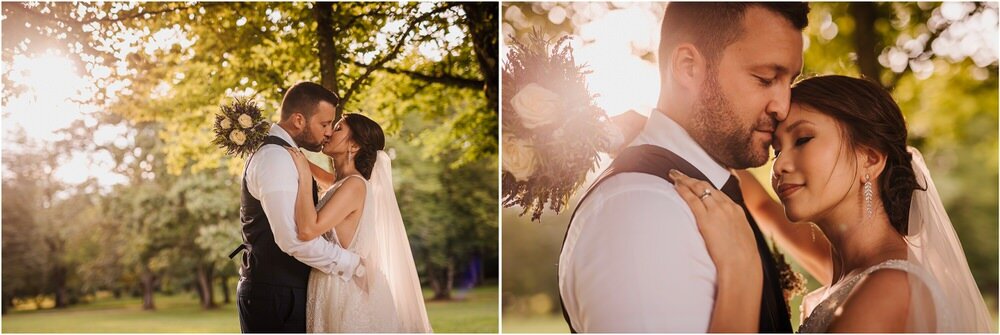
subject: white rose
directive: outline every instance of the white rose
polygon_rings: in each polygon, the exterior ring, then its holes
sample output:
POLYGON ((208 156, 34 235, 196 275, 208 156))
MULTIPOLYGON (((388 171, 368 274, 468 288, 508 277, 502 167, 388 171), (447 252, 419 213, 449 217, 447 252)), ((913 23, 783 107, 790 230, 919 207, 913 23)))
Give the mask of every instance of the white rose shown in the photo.
POLYGON ((519 181, 526 181, 534 172, 536 165, 536 155, 531 146, 509 135, 504 135, 503 139, 502 160, 502 169, 509 172, 519 181))
POLYGON ((558 95, 553 92, 548 90, 537 84, 532 83, 527 85, 517 92, 511 100, 512 109, 519 115, 523 125, 527 128, 531 129, 551 123, 555 120, 563 106, 562 101, 558 95))
POLYGON ((250 128, 252 125, 252 119, 249 115, 243 114, 241 114, 238 119, 239 124, 244 128, 250 128))
POLYGON ((230 140, 231 140, 238 145, 242 145, 244 144, 246 140, 246 136, 242 131, 237 129, 232 131, 229 136, 230 140))
POLYGON ((220 123, 222 129, 230 129, 232 125, 230 119, 226 118, 224 118, 220 123))

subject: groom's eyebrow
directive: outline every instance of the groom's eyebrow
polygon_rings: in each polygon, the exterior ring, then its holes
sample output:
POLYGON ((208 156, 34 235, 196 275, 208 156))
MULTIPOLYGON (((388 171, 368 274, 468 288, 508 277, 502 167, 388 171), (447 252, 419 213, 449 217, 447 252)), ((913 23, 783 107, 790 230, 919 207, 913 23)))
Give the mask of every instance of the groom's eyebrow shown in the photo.
POLYGON ((779 64, 775 63, 768 63, 764 64, 759 64, 752 67, 753 69, 758 70, 766 70, 773 71, 780 75, 788 72, 787 68, 779 64))
POLYGON ((793 80, 799 76, 799 71, 795 71, 793 74, 792 71, 786 67, 780 64, 774 63, 769 63, 767 64, 760 64, 752 67, 753 69, 758 70, 765 70, 774 71, 777 76, 778 76, 791 73, 792 75, 793 80))

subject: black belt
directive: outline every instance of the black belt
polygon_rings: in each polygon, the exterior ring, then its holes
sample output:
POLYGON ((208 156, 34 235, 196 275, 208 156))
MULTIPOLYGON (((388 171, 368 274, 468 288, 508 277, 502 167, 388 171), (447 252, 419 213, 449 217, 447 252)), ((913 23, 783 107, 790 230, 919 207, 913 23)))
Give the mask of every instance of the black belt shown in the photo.
POLYGON ((241 244, 230 253, 228 257, 231 259, 235 257, 239 252, 243 250, 247 250, 247 251, 251 250, 250 246, 247 244, 241 244))

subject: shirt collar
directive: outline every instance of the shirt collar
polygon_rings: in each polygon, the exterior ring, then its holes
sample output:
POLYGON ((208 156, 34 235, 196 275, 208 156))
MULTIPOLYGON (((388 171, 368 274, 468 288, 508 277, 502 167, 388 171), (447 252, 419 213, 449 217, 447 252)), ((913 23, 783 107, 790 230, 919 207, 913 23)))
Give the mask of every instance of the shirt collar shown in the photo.
POLYGON ((269 131, 269 135, 278 137, 284 140, 288 143, 294 148, 300 148, 297 144, 292 138, 290 134, 277 123, 273 123, 269 131))
POLYGON ((717 162, 694 140, 684 128, 659 110, 655 109, 651 112, 644 128, 630 146, 648 144, 658 146, 670 150, 687 161, 705 175, 714 186, 721 188, 731 176, 730 171, 717 162))

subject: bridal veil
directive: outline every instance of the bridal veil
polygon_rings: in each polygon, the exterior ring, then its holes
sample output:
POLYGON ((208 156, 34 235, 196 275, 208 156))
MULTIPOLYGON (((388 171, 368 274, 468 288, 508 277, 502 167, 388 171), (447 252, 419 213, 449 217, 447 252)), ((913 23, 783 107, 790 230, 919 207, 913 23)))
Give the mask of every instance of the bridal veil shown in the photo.
POLYGON ((912 156, 912 165, 918 184, 927 189, 914 191, 910 208, 907 241, 909 245, 908 260, 920 266, 924 273, 910 273, 911 301, 910 316, 908 321, 909 329, 916 332, 991 332, 992 320, 971 272, 959 239, 945 210, 922 155, 913 147, 907 148, 912 156))
POLYGON ((380 150, 377 154, 376 162, 370 180, 373 204, 370 208, 374 211, 372 220, 376 244, 368 246, 370 258, 366 260, 367 266, 375 266, 385 275, 402 328, 403 332, 412 333, 431 332, 420 284, 410 246, 396 198, 392 181, 391 159, 387 153, 380 150))

